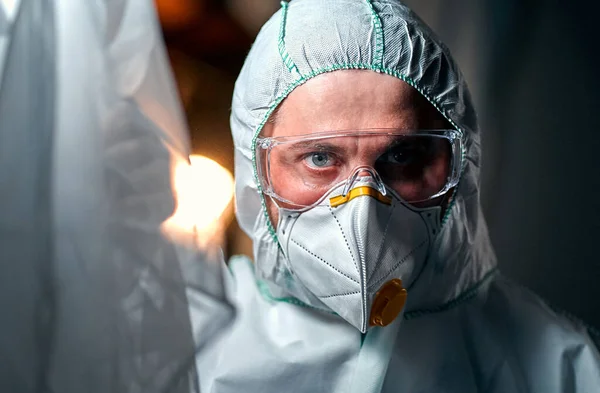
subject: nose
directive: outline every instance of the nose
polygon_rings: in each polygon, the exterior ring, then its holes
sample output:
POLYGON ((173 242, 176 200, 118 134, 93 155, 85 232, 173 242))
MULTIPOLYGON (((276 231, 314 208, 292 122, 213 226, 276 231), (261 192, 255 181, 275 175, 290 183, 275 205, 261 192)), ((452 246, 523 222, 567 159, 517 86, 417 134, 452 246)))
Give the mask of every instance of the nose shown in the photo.
POLYGON ((386 195, 386 189, 384 184, 379 175, 375 169, 369 166, 359 166, 353 170, 351 174, 348 178, 344 187, 342 194, 345 198, 349 192, 352 188, 354 184, 359 176, 369 176, 376 183, 377 189, 382 195, 386 195))

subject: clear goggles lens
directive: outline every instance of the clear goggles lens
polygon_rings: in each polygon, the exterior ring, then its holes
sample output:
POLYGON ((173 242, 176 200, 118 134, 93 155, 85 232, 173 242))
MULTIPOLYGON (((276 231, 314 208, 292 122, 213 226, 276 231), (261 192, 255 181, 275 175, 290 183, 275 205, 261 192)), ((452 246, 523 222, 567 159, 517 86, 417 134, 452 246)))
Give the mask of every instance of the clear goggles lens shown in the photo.
POLYGON ((317 204, 334 189, 345 183, 344 190, 348 191, 356 180, 369 176, 377 183, 382 183, 407 203, 423 202, 443 194, 458 183, 462 155, 461 134, 457 130, 411 131, 370 130, 349 132, 326 132, 294 137, 257 138, 256 149, 257 169, 263 192, 286 204, 288 208, 305 208, 317 204))

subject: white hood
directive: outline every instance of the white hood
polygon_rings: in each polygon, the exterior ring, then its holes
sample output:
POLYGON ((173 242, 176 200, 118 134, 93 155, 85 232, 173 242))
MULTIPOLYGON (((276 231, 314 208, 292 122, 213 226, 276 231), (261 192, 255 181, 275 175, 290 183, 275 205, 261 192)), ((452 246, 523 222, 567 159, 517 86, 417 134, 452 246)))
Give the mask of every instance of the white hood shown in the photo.
POLYGON ((253 142, 272 112, 297 86, 322 73, 345 69, 362 69, 385 73, 403 80, 418 90, 458 130, 463 133, 466 149, 464 153, 462 177, 440 233, 433 243, 428 260, 416 269, 419 275, 409 292, 407 313, 441 309, 449 302, 468 294, 490 272, 495 269, 496 260, 481 211, 479 195, 480 136, 477 120, 468 89, 462 75, 447 49, 418 17, 404 5, 395 0, 295 0, 281 8, 262 28, 248 56, 235 86, 231 119, 231 125, 235 147, 235 165, 237 216, 241 226, 253 240, 257 279, 266 281, 278 296, 286 296, 285 290, 273 283, 282 281, 289 272, 283 263, 275 234, 267 217, 263 198, 257 187, 253 157, 253 142))

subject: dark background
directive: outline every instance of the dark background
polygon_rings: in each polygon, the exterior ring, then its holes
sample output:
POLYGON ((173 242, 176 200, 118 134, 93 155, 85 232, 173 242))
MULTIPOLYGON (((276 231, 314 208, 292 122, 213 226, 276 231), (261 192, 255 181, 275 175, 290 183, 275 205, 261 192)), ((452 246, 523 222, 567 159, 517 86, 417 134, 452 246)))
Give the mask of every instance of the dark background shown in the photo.
MULTIPOLYGON (((600 242, 600 214, 599 195, 600 120, 598 116, 600 81, 597 70, 598 33, 595 25, 599 8, 592 2, 577 1, 563 2, 518 0, 406 0, 408 4, 435 30, 451 49, 469 82, 480 117, 483 139, 482 202, 502 271, 538 293, 554 306, 567 311, 596 327, 600 326, 600 264, 597 247, 600 242)), ((228 119, 234 81, 259 27, 279 6, 278 0, 156 0, 166 40, 190 126, 194 153, 207 155, 233 172, 232 147, 228 119)), ((228 253, 251 253, 250 243, 232 220, 229 230, 228 253)))
MULTIPOLYGON (((0 12, 0 51, 7 49, 0 89, 0 308, 2 312, 0 339, 0 392, 136 392, 189 391, 197 377, 194 365, 195 338, 205 338, 206 330, 190 332, 189 318, 195 307, 181 291, 202 289, 202 285, 181 280, 207 276, 179 273, 172 244, 160 240, 156 231, 134 230, 129 235, 119 227, 109 227, 100 200, 106 199, 116 212, 122 199, 112 199, 102 193, 118 186, 135 191, 128 183, 105 182, 104 176, 82 176, 104 168, 93 143, 111 124, 74 131, 77 150, 55 128, 54 96, 61 83, 56 77, 53 1, 23 0, 17 22, 7 25, 5 11, 0 12), (81 166, 70 171, 69 159, 76 159, 81 166), (60 226, 72 218, 72 225, 60 226)), ((482 201, 502 271, 542 295, 547 301, 600 328, 598 236, 600 232, 598 157, 600 146, 598 109, 600 81, 596 59, 598 6, 580 0, 565 2, 518 0, 406 0, 434 29, 450 47, 469 82, 479 113, 483 136, 482 201)), ((171 61, 191 131, 193 153, 207 155, 233 172, 232 145, 228 121, 234 81, 259 27, 279 6, 279 0, 156 0, 171 61)), ((251 253, 251 244, 230 217, 226 253, 251 253)), ((118 8, 126 2, 96 2, 97 9, 118 8)), ((70 66, 88 62, 90 58, 72 56, 70 66)), ((104 97, 91 95, 83 103, 97 104, 104 97)), ((165 148, 160 139, 141 146, 165 148)), ((102 45, 101 38, 90 44, 89 54, 102 45)), ((121 216, 116 224, 129 221, 121 216)), ((129 200, 127 192, 117 194, 129 200)))

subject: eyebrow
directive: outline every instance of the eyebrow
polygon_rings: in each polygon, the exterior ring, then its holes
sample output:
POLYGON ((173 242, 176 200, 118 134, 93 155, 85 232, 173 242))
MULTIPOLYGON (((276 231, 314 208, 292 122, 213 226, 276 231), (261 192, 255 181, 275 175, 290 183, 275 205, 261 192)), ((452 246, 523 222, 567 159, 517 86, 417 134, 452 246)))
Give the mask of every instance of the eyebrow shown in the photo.
MULTIPOLYGON (((300 141, 294 142, 291 147, 291 150, 300 151, 312 150, 325 151, 334 153, 339 154, 345 153, 347 149, 343 147, 336 144, 330 143, 324 140, 309 140, 305 141, 300 141)), ((405 135, 400 135, 391 137, 388 142, 386 146, 381 148, 381 153, 393 148, 405 140, 406 136, 411 136, 415 134, 407 134, 405 135)))
POLYGON ((321 141, 300 141, 294 143, 291 148, 294 150, 305 150, 314 149, 320 151, 326 151, 336 153, 342 153, 345 149, 339 146, 334 144, 321 141))

